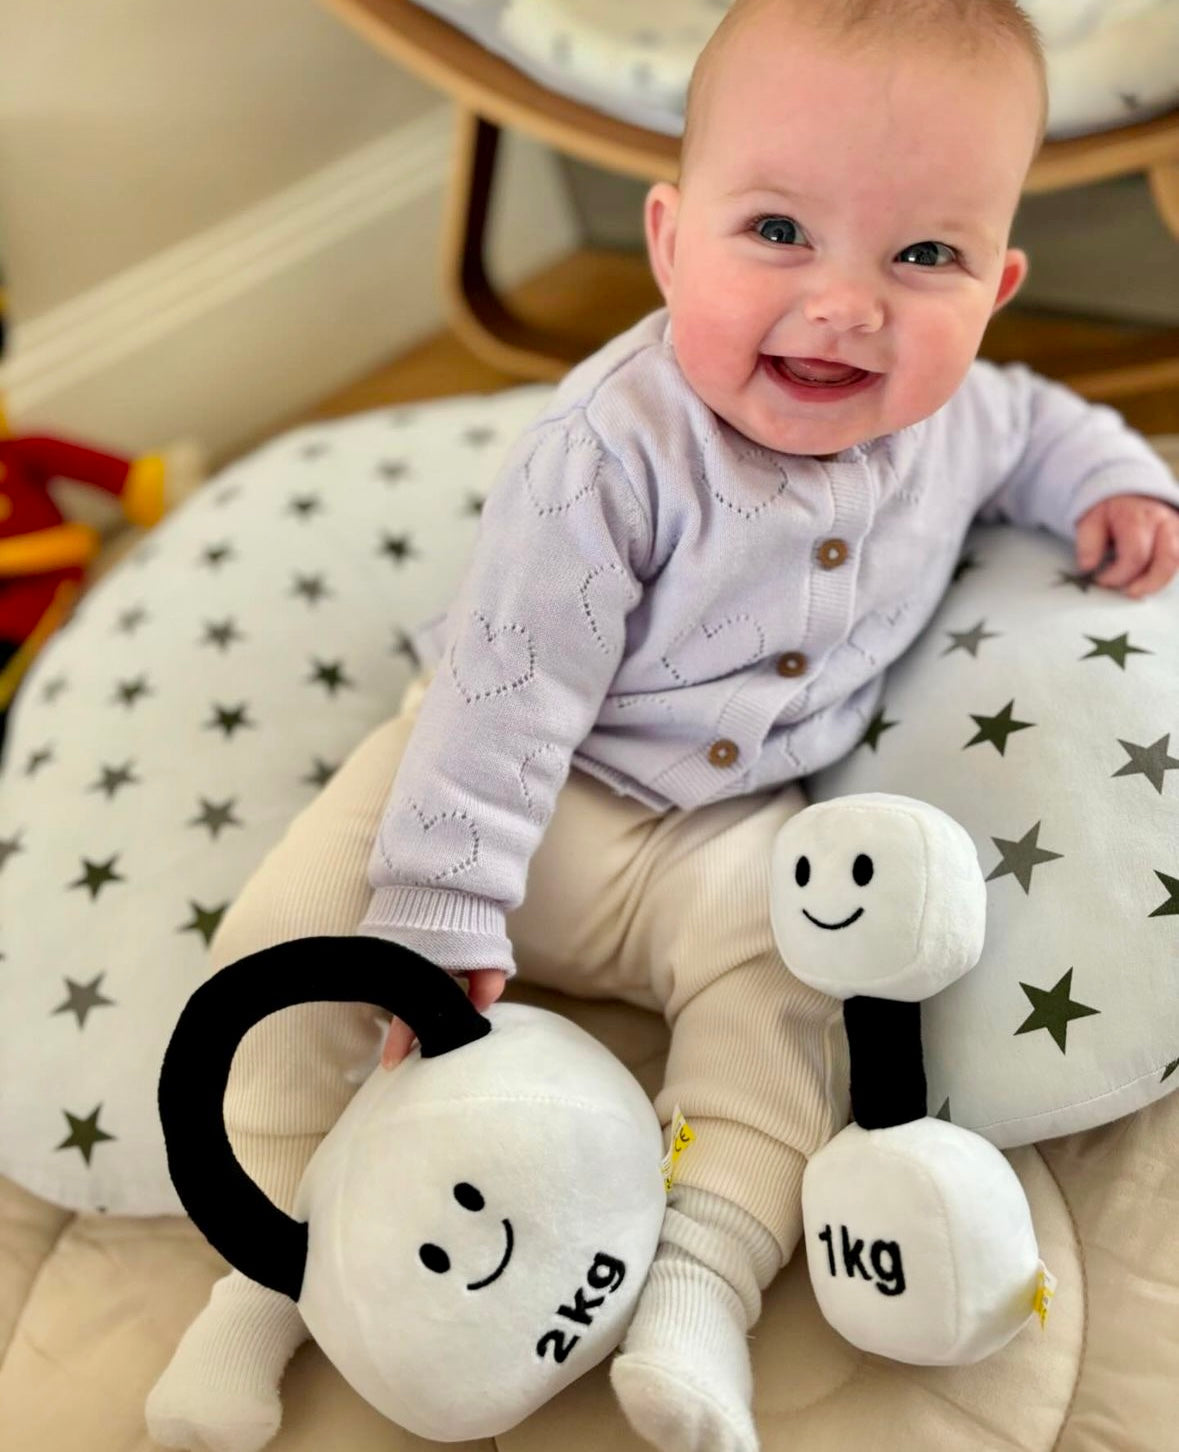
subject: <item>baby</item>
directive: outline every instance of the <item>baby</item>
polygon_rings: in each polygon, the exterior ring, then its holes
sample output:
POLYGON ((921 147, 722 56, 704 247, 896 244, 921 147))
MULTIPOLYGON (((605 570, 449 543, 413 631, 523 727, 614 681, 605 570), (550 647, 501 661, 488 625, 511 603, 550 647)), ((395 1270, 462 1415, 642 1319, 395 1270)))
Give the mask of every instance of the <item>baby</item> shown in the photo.
MULTIPOLYGON (((670 1204, 661 1246, 611 1380, 629 1422, 663 1452, 752 1452, 757 1446, 747 1339, 766 1286, 796 1248, 803 1166, 843 1123, 846 1071, 839 1005, 797 982, 774 950, 768 911, 769 848, 779 827, 805 803, 798 782, 855 747, 881 696, 883 673, 929 621, 951 577, 966 530, 979 515, 1075 536, 1079 568, 1135 597, 1165 585, 1179 562, 1179 488, 1155 454, 1114 414, 1028 372, 974 361, 988 318, 1019 290, 1028 261, 1006 244, 1024 180, 1043 133, 1046 83, 1036 33, 1012 0, 736 0, 693 73, 680 183, 655 185, 645 206, 650 261, 667 305, 574 369, 510 455, 484 510, 479 539, 432 683, 360 749, 262 867, 221 930, 215 956, 222 963, 284 938, 350 930, 404 942, 467 980, 473 1001, 487 1007, 512 973, 580 995, 621 997, 664 1013, 672 1044, 657 1108, 666 1124, 678 1103, 697 1134, 670 1204)), ((371 1026, 361 1006, 318 1006, 251 1036, 226 1104, 240 1158, 276 1202, 288 1207, 306 1158, 349 1092, 336 1068, 361 1056, 371 1026)), ((196 1445, 214 1414, 208 1386, 224 1394, 216 1446, 244 1452, 274 1431, 280 1370, 303 1333, 295 1309, 233 1275, 219 1284, 148 1405, 153 1434, 172 1445, 196 1445)), ((394 1022, 384 1045, 387 1065, 409 1048, 409 1030, 394 1022)))

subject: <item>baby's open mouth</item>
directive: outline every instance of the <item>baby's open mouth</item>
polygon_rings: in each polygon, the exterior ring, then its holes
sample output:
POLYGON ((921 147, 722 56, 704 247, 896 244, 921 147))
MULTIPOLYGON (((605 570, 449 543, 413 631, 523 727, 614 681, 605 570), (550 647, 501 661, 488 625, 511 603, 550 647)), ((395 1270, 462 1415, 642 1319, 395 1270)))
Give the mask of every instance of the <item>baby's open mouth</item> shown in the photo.
POLYGON ((821 388, 846 386, 860 381, 868 376, 869 371, 822 359, 769 356, 768 360, 775 371, 796 383, 821 388))

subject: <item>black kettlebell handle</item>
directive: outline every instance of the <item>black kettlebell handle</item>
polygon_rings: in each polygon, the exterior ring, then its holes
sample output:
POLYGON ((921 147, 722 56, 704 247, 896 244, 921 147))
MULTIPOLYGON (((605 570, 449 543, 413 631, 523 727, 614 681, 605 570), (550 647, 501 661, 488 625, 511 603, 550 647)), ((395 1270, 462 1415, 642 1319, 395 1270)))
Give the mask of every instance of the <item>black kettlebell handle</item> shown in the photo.
POLYGON ((928 1112, 921 1032, 921 1004, 856 995, 844 1001, 844 1019, 849 1048, 852 1117, 865 1130, 888 1128, 924 1118, 928 1112))
POLYGON ((233 1153, 224 1124, 224 1097, 234 1053, 246 1032, 265 1017, 284 1008, 315 1001, 372 1003, 404 1020, 417 1035, 423 1058, 437 1057, 485 1036, 492 1028, 449 974, 407 948, 368 936, 324 937, 297 940, 270 947, 225 967, 194 992, 180 1015, 163 1059, 158 1088, 158 1103, 171 1179, 189 1216, 217 1251, 252 1280, 297 1300, 301 1292, 307 1252, 307 1226, 278 1209, 241 1167, 233 1153))

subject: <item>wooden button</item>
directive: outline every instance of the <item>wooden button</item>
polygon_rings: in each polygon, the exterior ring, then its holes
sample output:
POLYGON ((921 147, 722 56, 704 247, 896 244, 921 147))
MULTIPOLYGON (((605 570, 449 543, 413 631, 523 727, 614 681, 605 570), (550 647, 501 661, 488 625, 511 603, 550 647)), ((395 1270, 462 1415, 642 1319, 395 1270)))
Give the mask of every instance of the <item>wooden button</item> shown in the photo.
POLYGON ((801 675, 807 670, 808 660, 804 653, 793 651, 782 655, 777 659, 776 667, 778 674, 784 677, 796 677, 801 675))
POLYGON ((712 743, 708 751, 708 758, 711 764, 717 767, 724 768, 735 764, 739 755, 739 749, 735 742, 725 738, 721 738, 712 743))
POLYGON ((818 547, 817 553, 818 563, 825 569, 834 569, 846 562, 849 552, 846 542, 838 538, 831 538, 822 542, 818 547))

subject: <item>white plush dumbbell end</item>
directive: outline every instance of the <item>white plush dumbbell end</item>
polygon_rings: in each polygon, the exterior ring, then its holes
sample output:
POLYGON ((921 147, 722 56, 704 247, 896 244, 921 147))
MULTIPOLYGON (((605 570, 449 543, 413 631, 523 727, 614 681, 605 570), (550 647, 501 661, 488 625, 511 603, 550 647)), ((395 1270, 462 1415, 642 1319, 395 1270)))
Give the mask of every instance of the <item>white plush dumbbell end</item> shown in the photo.
POLYGON ((1010 1341, 1031 1318, 1043 1268, 1023 1187, 1003 1155, 982 1137, 941 1120, 926 1118, 885 1129, 867 1131, 852 1123, 810 1160, 802 1183, 803 1218, 810 1278, 823 1316, 838 1333, 860 1349, 902 1362, 919 1365, 957 1365, 978 1362, 1010 1341))
POLYGON ((976 964, 982 952, 986 913, 986 885, 972 837, 952 817, 926 803, 903 796, 871 792, 814 804, 790 819, 774 839, 771 862, 771 921, 778 949, 791 972, 804 983, 840 999, 865 996, 912 1002, 924 1000, 958 979, 976 964))

